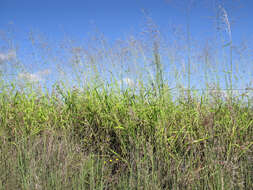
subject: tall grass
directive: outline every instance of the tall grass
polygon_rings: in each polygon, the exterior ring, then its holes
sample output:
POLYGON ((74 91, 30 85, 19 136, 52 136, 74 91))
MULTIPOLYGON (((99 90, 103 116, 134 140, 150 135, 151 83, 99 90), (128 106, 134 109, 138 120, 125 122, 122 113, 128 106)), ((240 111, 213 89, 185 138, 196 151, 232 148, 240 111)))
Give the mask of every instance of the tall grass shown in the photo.
MULTIPOLYGON (((150 37, 150 31, 135 38, 131 36, 124 41, 120 41, 110 44, 101 36, 86 46, 68 43, 60 56, 66 55, 66 65, 61 65, 60 70, 64 77, 53 85, 45 88, 28 80, 24 81, 20 79, 10 81, 8 77, 3 78, 1 85, 0 104, 0 189, 249 189, 253 189, 253 114, 251 101, 245 94, 228 98, 221 90, 219 83, 221 79, 220 72, 216 73, 218 77, 212 81, 208 81, 208 74, 218 70, 212 62, 216 62, 220 57, 211 54, 207 47, 200 61, 207 65, 205 72, 207 91, 201 94, 193 88, 192 93, 185 96, 184 80, 186 66, 177 53, 187 53, 187 48, 183 49, 179 42, 168 43, 160 36, 157 28, 153 28, 158 38, 150 37), (131 78, 135 83, 131 86, 123 83, 124 77, 131 78), (176 80, 170 82, 170 76, 176 80), (176 88, 179 93, 173 93, 176 88), (172 85, 177 86, 172 90, 172 85), (182 63, 182 67, 177 66, 182 63)), ((64 64, 61 59, 57 60, 57 55, 54 60, 64 64)), ((197 60, 192 59, 191 65, 197 60)), ((219 51, 215 48, 212 52, 219 51)))
POLYGON ((30 94, 26 95, 17 92, 13 94, 1 94, 1 178, 1 189, 8 189, 133 189, 137 188, 150 189, 252 189, 252 163, 253 155, 252 151, 253 123, 252 110, 236 104, 231 105, 222 101, 212 106, 203 99, 199 102, 192 102, 190 108, 188 101, 180 101, 178 106, 173 102, 168 91, 164 90, 163 97, 158 99, 150 97, 148 90, 145 98, 141 95, 131 96, 127 88, 121 95, 111 91, 93 89, 88 91, 65 93, 58 91, 55 95, 38 97, 30 94))

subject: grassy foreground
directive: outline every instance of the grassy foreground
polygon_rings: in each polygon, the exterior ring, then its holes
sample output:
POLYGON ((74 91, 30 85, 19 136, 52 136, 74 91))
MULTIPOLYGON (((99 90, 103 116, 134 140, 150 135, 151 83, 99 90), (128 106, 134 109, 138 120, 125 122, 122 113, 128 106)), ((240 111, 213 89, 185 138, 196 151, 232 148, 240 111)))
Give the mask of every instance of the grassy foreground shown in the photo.
POLYGON ((2 92, 0 98, 0 189, 156 189, 253 189, 253 113, 251 108, 243 106, 239 103, 233 103, 218 99, 211 99, 203 96, 200 100, 187 101, 180 99, 173 101, 169 90, 164 87, 163 93, 159 96, 152 95, 152 90, 141 91, 138 95, 132 95, 131 90, 127 89, 121 93, 110 90, 93 89, 80 91, 64 91, 58 87, 52 94, 39 95, 33 92, 20 93, 20 91, 8 90, 2 92))

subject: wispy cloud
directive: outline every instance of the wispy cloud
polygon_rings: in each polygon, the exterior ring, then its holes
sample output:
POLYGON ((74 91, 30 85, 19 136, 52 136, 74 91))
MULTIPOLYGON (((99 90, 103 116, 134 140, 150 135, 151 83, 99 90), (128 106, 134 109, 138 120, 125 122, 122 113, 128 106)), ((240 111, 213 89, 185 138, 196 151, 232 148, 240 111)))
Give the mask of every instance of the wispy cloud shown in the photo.
POLYGON ((132 79, 125 77, 127 78, 123 78, 123 79, 118 81, 118 84, 121 85, 125 84, 126 85, 129 87, 134 87, 135 85, 134 81, 132 79))
POLYGON ((5 53, 0 53, 0 63, 2 63, 6 61, 9 61, 16 58, 16 51, 14 50, 10 50, 9 52, 5 53))
POLYGON ((44 80, 44 76, 49 75, 51 72, 51 70, 46 69, 48 70, 44 70, 34 73, 27 73, 29 72, 19 73, 18 78, 19 76, 19 78, 29 82, 43 82, 44 80))
POLYGON ((128 78, 124 78, 123 81, 125 84, 131 87, 134 87, 135 85, 134 81, 132 79, 128 78))

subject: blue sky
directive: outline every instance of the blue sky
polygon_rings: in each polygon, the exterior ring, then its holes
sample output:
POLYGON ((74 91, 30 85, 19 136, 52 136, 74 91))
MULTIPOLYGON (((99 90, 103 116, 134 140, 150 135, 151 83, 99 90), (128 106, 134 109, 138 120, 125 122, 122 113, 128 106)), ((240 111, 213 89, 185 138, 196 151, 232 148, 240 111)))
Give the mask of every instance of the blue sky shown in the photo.
MULTIPOLYGON (((195 2, 192 9, 191 18, 192 32, 197 35, 209 32, 212 21, 210 17, 214 17, 213 6, 213 2, 219 0, 184 0, 177 4, 177 1, 169 0, 108 0, 104 1, 98 0, 36 0, 1 0, 0 5, 0 14, 1 18, 0 23, 0 27, 3 28, 12 21, 21 32, 27 32, 32 29, 36 29, 42 32, 48 33, 55 37, 60 37, 63 30, 76 36, 81 36, 90 31, 93 23, 108 37, 115 39, 121 37, 123 34, 140 27, 143 22, 143 9, 149 13, 152 18, 159 26, 164 27, 171 23, 182 25, 186 23, 185 15, 187 2, 191 1, 195 2)), ((238 37, 245 37, 252 36, 253 30, 253 22, 251 21, 253 4, 252 0, 237 1, 239 0, 229 0, 236 3, 225 3, 230 1, 224 1, 224 6, 232 20, 234 20, 233 32, 234 41, 238 37)))
MULTIPOLYGON (((77 40, 84 38, 96 28, 104 34, 108 40, 113 42, 118 39, 123 38, 130 33, 140 32, 143 28, 145 21, 144 10, 167 36, 171 36, 169 28, 173 25, 180 27, 185 31, 187 22, 186 8, 189 2, 193 2, 191 12, 189 17, 191 34, 193 38, 200 40, 208 39, 215 35, 215 24, 214 20, 215 14, 214 3, 222 5, 225 9, 228 15, 232 30, 233 43, 238 44, 245 40, 248 48, 252 50, 253 44, 253 20, 253 0, 247 0, 240 1, 236 0, 181 0, 183 1, 170 0, 75 0, 0 0, 0 30, 5 31, 10 27, 16 29, 13 36, 15 44, 19 46, 18 58, 28 63, 29 59, 26 54, 31 48, 27 41, 28 33, 32 31, 38 32, 48 36, 50 43, 61 41, 66 34, 77 40)), ((54 67, 52 64, 50 66, 39 63, 30 63, 30 70, 35 78, 36 73, 43 73, 49 75, 53 73, 54 67)), ((244 80, 248 82, 252 80, 252 72, 250 72, 244 80)), ((252 61, 248 65, 247 71, 252 70, 252 61)), ((2 59, 4 54, 7 52, 2 52, 2 59)))

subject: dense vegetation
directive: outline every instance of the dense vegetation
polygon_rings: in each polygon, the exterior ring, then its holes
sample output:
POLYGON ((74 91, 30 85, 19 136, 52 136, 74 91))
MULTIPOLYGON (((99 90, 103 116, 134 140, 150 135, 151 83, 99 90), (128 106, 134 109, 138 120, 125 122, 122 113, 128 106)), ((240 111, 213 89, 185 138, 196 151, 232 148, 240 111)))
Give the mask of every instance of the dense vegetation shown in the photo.
POLYGON ((0 189, 251 189, 253 184, 253 113, 251 109, 229 100, 209 99, 203 96, 200 100, 194 99, 180 99, 176 102, 172 100, 170 92, 165 85, 159 96, 153 94, 153 90, 146 89, 140 93, 135 95, 127 87, 121 94, 109 89, 97 90, 97 88, 71 91, 56 87, 52 94, 39 95, 30 91, 25 92, 15 91, 14 87, 1 93, 0 100, 1 131, 0 136, 0 189))
MULTIPOLYGON (((192 39, 188 25, 187 33, 172 27, 171 36, 163 38, 156 26, 148 19, 147 27, 138 34, 110 43, 99 33, 95 33, 91 41, 87 40, 84 44, 66 39, 58 47, 54 40, 52 45, 42 36, 29 33, 31 44, 25 60, 32 63, 40 72, 31 74, 28 63, 20 61, 13 48, 12 35, 7 32, 1 40, 6 42, 2 49, 10 49, 10 54, 0 55, 0 189, 35 189, 39 190, 100 189, 148 189, 152 190, 165 189, 181 190, 188 189, 234 189, 253 190, 253 104, 250 90, 242 91, 242 82, 252 83, 252 72, 252 59, 244 44, 233 44, 230 25, 225 27, 225 31, 229 31, 229 43, 219 34, 212 40, 192 39), (42 82, 51 69, 52 77, 46 80, 47 84, 43 87, 42 82), (49 70, 41 70, 49 67, 45 62, 55 64, 49 70), (240 88, 240 93, 236 92, 234 88, 240 88), (204 88, 202 95, 199 88, 204 88)), ((229 19, 225 9, 221 7, 222 13, 220 20, 229 19)))

